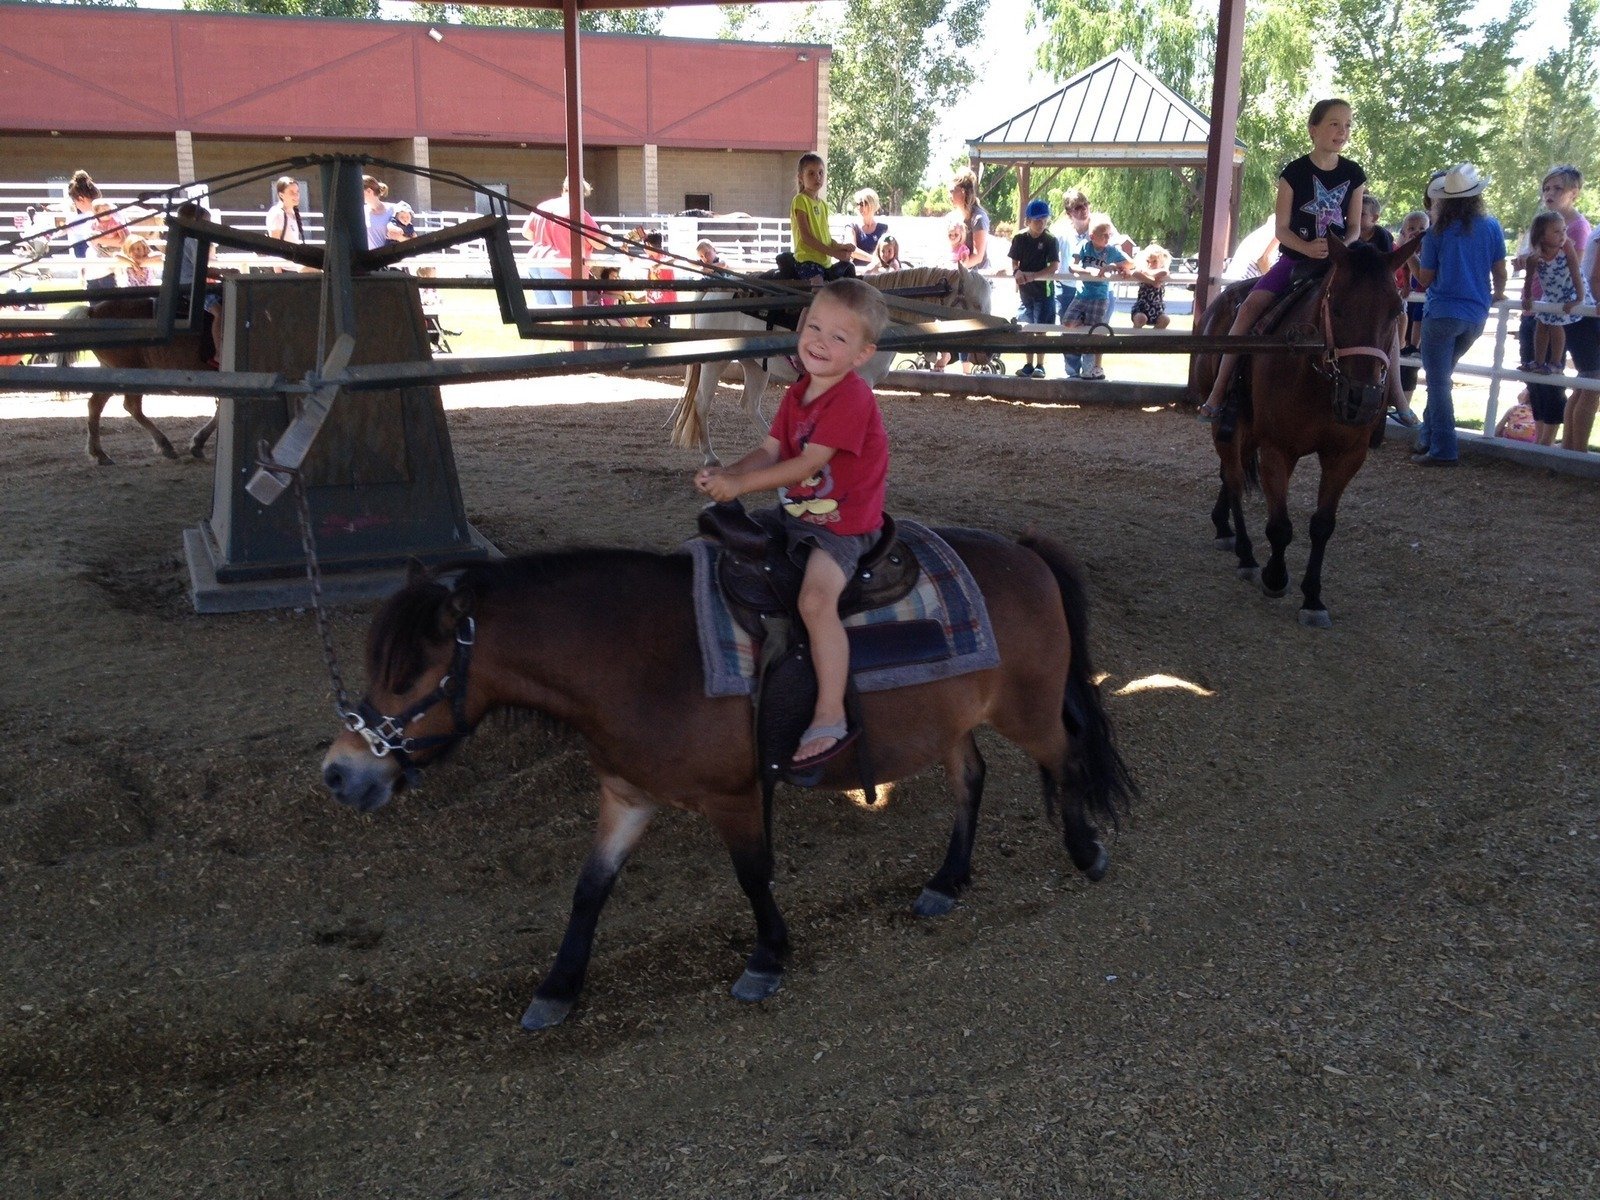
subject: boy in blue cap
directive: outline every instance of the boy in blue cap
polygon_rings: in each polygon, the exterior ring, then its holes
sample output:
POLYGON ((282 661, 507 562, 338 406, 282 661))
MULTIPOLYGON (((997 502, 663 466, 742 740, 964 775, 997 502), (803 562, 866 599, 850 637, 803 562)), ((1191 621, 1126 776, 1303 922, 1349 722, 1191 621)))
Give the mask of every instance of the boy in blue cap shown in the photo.
MULTIPOLYGON (((1057 238, 1046 229, 1051 214, 1048 202, 1039 197, 1028 202, 1024 211, 1025 225, 1013 238, 1008 252, 1019 297, 1018 323, 1050 325, 1054 322, 1053 290, 1052 281, 1059 267, 1059 246, 1057 238)), ((1018 376, 1044 377, 1043 355, 1029 352, 1018 376)))

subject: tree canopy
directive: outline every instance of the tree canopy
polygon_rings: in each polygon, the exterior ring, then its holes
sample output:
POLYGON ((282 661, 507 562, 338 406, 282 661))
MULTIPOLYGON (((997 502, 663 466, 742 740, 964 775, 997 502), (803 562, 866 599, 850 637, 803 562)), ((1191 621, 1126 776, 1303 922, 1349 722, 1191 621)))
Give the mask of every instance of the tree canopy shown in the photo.
POLYGON ((893 207, 918 186, 928 162, 931 140, 940 110, 952 104, 975 80, 965 49, 981 36, 986 0, 847 0, 842 20, 835 25, 823 20, 820 9, 811 9, 792 32, 801 40, 827 41, 833 45, 826 195, 836 208, 844 208, 851 192, 871 185, 893 207))
POLYGON ((380 15, 380 0, 184 0, 183 6, 186 10, 218 12, 339 18, 373 19, 380 15))
MULTIPOLYGON (((563 14, 558 10, 497 6, 464 5, 435 3, 418 3, 413 6, 417 20, 438 24, 454 24, 556 30, 562 29, 563 14)), ((662 9, 605 9, 580 12, 579 28, 585 32, 652 34, 659 33, 662 20, 662 9)))

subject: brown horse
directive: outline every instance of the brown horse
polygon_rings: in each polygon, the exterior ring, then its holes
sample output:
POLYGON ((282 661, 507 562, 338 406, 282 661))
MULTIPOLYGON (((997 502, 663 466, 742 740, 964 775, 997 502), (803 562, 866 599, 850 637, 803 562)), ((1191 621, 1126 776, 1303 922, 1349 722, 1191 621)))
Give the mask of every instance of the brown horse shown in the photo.
MULTIPOLYGON (((92 351, 102 366, 114 368, 215 371, 217 366, 207 358, 205 336, 192 333, 178 333, 162 344, 109 346, 92 351)), ((134 298, 111 298, 72 310, 64 319, 150 319, 153 314, 152 301, 134 298)), ((91 460, 101 465, 112 465, 114 461, 105 451, 100 440, 101 415, 112 394, 107 391, 94 393, 89 397, 86 452, 91 460)), ((126 393, 123 404, 127 414, 149 434, 157 450, 168 459, 180 458, 167 436, 142 412, 143 393, 126 393)), ((215 414, 190 440, 187 453, 195 459, 202 459, 205 444, 217 427, 215 414)), ((60 362, 70 361, 70 356, 62 356, 60 362)))
MULTIPOLYGON (((1239 577, 1259 582, 1268 597, 1282 597, 1289 588, 1284 552, 1293 537, 1287 506, 1289 479, 1300 458, 1317 454, 1321 471, 1316 509, 1310 521, 1311 548, 1302 585, 1301 624, 1324 629, 1332 625, 1321 591, 1322 564, 1342 494, 1364 462, 1370 448, 1382 440, 1386 409, 1388 364, 1403 306, 1393 271, 1416 251, 1416 240, 1384 254, 1364 242, 1351 246, 1329 237, 1329 265, 1320 285, 1309 288, 1286 312, 1279 327, 1303 326, 1321 332, 1324 345, 1315 352, 1258 354, 1241 360, 1235 378, 1236 394, 1212 431, 1222 482, 1212 513, 1217 549, 1236 551, 1239 577), (1259 483, 1269 507, 1266 534, 1273 550, 1264 569, 1257 565, 1243 516, 1242 497, 1245 485, 1259 483)), ((1219 295, 1202 314, 1196 333, 1226 333, 1249 286, 1236 284, 1219 295)), ((1198 398, 1206 397, 1216 376, 1218 355, 1204 354, 1191 359, 1190 390, 1198 398)))
MULTIPOLYGON (((600 912, 619 872, 657 808, 667 805, 704 814, 723 839, 755 916, 756 947, 732 993, 741 1000, 762 1000, 777 991, 790 944, 773 896, 771 822, 759 786, 749 698, 704 696, 688 555, 582 549, 423 573, 420 567, 373 619, 368 642, 369 693, 323 759, 323 780, 339 801, 366 813, 383 805, 424 765, 465 736, 493 709, 531 710, 555 719, 584 739, 601 789, 597 837, 579 875, 567 930, 555 959, 521 1021, 528 1030, 555 1025, 569 1013, 582 987, 600 912)), ((1079 870, 1098 881, 1110 863, 1090 816, 1114 824, 1135 789, 1112 736, 1086 650, 1087 605, 1081 579, 1066 553, 1050 541, 959 530, 940 532, 970 568, 986 599, 1001 660, 998 668, 861 697, 876 779, 895 781, 942 762, 957 804, 947 855, 915 903, 919 916, 948 913, 968 878, 985 770, 973 730, 987 722, 1038 763, 1048 812, 1061 812, 1066 850, 1079 870)), ((829 765, 821 787, 856 788, 849 753, 829 765)))

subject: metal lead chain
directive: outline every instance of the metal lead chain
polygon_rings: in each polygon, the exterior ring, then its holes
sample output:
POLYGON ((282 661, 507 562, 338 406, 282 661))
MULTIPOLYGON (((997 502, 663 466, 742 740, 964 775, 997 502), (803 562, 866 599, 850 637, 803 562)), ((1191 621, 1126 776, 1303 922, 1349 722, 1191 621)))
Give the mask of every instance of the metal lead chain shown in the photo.
POLYGON ((275 475, 292 476, 295 505, 306 566, 306 573, 311 592, 313 612, 334 694, 336 713, 341 721, 348 722, 352 711, 340 670, 331 634, 331 623, 322 598, 320 568, 315 549, 310 508, 304 479, 301 471, 288 469, 272 461, 270 448, 262 441, 257 465, 275 475))

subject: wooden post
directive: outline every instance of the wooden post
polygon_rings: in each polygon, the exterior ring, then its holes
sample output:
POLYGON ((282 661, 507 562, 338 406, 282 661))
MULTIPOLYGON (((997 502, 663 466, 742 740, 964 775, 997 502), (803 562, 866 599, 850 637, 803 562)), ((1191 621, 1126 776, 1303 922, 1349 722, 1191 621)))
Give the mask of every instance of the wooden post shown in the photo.
POLYGON ((1233 225, 1239 196, 1229 185, 1235 178, 1233 159, 1237 128, 1243 36, 1245 23, 1245 0, 1219 0, 1216 69, 1214 79, 1202 204, 1203 218, 1194 306, 1196 318, 1208 302, 1229 246, 1229 231, 1233 225))

